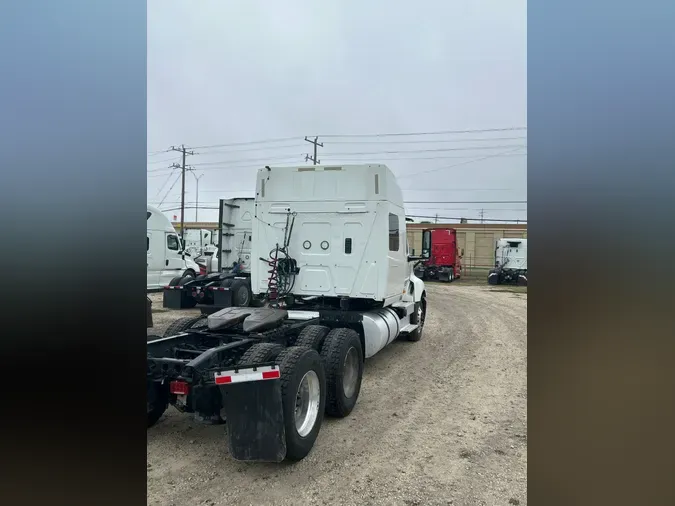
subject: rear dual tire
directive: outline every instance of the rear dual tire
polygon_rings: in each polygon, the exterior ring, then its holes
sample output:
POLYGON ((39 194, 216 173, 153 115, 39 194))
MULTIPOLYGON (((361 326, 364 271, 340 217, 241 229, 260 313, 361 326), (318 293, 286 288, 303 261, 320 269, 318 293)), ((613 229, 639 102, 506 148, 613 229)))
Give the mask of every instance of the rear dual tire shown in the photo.
POLYGON ((346 328, 338 328, 329 331, 321 347, 321 354, 326 370, 327 397, 325 410, 328 415, 342 418, 348 416, 353 409, 359 396, 364 364, 364 354, 359 334, 354 330, 346 328))
POLYGON ((326 414, 336 417, 346 417, 351 413, 357 401, 360 391, 364 365, 364 352, 359 334, 354 330, 346 328, 331 329, 320 325, 310 325, 302 329, 295 342, 296 346, 306 347, 320 352, 326 371, 327 396, 326 405, 326 414))
POLYGON ((275 343, 257 343, 250 347, 242 356, 238 363, 239 368, 260 366, 265 363, 274 362, 279 366, 283 416, 286 442, 286 459, 294 461, 302 460, 311 450, 318 436, 322 423, 326 400, 326 382, 324 366, 320 356, 316 350, 303 346, 284 347, 275 343))

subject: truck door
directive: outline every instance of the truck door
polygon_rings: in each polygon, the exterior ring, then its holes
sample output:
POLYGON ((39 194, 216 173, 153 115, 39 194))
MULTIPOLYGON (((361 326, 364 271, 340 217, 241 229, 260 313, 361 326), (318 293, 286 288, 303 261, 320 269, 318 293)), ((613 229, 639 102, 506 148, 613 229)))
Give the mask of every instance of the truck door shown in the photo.
POLYGON ((181 254, 181 244, 178 236, 174 233, 165 232, 164 255, 164 265, 163 265, 160 277, 160 286, 166 286, 175 277, 180 276, 183 272, 185 263, 181 254))
POLYGON ((391 206, 389 213, 388 221, 389 231, 388 266, 387 287, 386 296, 391 297, 402 294, 404 288, 408 277, 407 267, 406 248, 405 222, 403 218, 403 212, 391 206))
POLYGON ((161 265, 163 260, 163 255, 157 256, 156 254, 156 244, 153 244, 153 231, 147 231, 146 245, 147 249, 147 290, 159 288, 159 277, 161 269, 161 265))

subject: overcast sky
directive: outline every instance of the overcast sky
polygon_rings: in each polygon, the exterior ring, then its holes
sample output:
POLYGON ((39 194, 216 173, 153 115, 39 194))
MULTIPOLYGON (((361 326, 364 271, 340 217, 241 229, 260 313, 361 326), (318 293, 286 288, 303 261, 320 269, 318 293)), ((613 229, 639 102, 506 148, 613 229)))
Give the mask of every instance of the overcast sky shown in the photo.
MULTIPOLYGON (((181 159, 178 153, 162 152, 171 146, 185 144, 199 154, 187 158, 195 170, 186 176, 187 206, 195 206, 195 176, 199 176, 199 206, 216 207, 219 198, 253 196, 255 173, 260 166, 305 164, 304 157, 313 147, 302 138, 317 135, 324 144, 317 156, 322 163, 379 162, 387 164, 400 179, 409 215, 479 218, 481 208, 489 219, 526 219, 526 205, 518 203, 498 204, 454 204, 458 201, 526 201, 526 130, 384 137, 332 137, 328 135, 348 135, 526 128, 526 1, 493 0, 400 1, 386 0, 323 2, 299 0, 270 1, 176 0, 148 0, 148 202, 164 209, 180 207, 180 172, 166 168, 181 159), (230 145, 271 139, 290 139, 276 142, 230 145)), ((199 209, 199 221, 217 221, 217 210, 199 209)), ((185 221, 194 221, 195 209, 186 209, 185 221)), ((181 212, 167 210, 170 219, 181 212)))

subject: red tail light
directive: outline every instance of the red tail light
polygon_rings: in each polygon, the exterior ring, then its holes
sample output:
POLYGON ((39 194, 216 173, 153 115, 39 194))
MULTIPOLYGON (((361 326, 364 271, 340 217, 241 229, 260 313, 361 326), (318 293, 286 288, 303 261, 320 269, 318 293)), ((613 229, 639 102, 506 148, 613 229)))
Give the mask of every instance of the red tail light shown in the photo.
POLYGON ((189 390, 189 386, 187 382, 183 381, 172 381, 170 384, 170 393, 177 395, 187 395, 189 390))

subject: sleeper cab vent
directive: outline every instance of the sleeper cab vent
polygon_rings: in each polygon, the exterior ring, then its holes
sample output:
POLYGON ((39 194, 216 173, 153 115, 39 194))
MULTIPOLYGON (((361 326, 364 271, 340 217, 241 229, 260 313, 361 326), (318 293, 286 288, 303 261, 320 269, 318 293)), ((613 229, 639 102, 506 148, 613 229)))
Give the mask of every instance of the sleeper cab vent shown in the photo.
POLYGON ((379 174, 375 174, 374 176, 375 180, 375 193, 376 195, 379 194, 379 174))
POLYGON ((300 167, 296 170, 299 172, 311 171, 315 171, 315 168, 313 167, 300 167))

